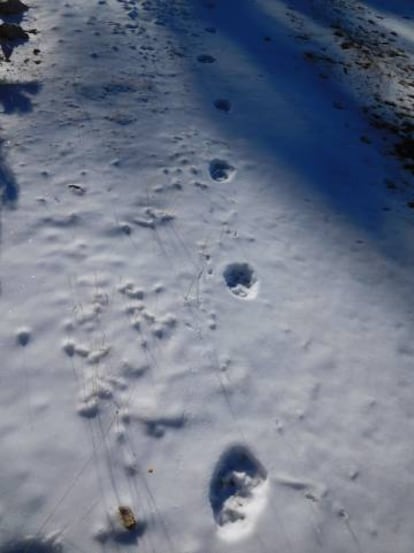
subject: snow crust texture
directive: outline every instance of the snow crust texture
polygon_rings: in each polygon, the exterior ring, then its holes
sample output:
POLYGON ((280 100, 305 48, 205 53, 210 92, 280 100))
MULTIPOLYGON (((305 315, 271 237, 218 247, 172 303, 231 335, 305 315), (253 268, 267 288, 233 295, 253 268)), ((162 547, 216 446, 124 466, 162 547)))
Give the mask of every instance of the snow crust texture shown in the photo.
POLYGON ((0 20, 22 28, 24 40, 0 33, 2 80, 0 90, 0 553, 414 553, 414 473, 414 265, 413 178, 414 4, 401 0, 35 0, 26 9, 13 0, 0 4, 0 20))

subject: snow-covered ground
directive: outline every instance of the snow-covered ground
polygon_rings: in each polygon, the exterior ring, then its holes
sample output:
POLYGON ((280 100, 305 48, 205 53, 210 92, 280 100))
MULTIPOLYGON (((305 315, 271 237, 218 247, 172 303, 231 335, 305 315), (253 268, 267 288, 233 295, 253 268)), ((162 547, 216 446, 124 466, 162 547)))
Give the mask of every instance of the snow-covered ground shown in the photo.
POLYGON ((9 63, 3 62, 0 174, 1 180, 0 553, 28 553, 138 551, 149 553, 412 553, 414 540, 414 344, 413 264, 414 258, 412 123, 414 88, 414 8, 409 1, 284 0, 34 0, 21 25, 39 32, 14 50, 9 63), (129 530, 123 526, 120 506, 135 518, 129 530))

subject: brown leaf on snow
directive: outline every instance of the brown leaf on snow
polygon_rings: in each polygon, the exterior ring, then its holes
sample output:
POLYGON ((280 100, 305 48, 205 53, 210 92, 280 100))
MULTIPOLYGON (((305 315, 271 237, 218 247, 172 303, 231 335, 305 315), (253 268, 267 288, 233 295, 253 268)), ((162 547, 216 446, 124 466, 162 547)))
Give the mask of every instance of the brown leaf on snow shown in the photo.
POLYGON ((137 523, 136 519, 130 507, 124 506, 119 506, 118 509, 122 525, 123 525, 126 530, 132 531, 136 527, 137 523))

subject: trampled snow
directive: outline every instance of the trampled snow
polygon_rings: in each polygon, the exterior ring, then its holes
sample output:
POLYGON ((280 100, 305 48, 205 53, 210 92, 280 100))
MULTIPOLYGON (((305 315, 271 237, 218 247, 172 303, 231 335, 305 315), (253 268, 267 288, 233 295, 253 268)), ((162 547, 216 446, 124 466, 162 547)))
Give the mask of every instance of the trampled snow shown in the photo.
POLYGON ((409 133, 413 101, 413 8, 401 1, 163 0, 44 1, 31 3, 20 22, 24 29, 37 30, 26 43, 17 45, 3 66, 0 171, 1 182, 0 553, 109 552, 214 553, 412 553, 414 540, 414 436, 413 183, 409 133))

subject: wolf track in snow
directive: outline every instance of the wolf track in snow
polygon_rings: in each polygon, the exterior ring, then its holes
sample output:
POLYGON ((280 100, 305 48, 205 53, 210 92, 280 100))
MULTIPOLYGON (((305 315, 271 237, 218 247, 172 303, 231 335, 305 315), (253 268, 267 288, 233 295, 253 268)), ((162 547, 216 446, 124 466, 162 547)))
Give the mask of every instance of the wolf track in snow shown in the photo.
POLYGON ((209 499, 220 537, 229 541, 235 541, 244 537, 253 530, 258 516, 266 503, 267 479, 267 473, 265 469, 248 448, 242 445, 234 445, 224 452, 218 462, 211 479, 209 499))

